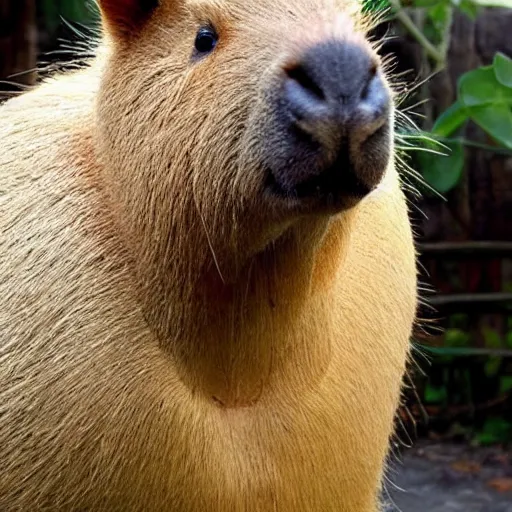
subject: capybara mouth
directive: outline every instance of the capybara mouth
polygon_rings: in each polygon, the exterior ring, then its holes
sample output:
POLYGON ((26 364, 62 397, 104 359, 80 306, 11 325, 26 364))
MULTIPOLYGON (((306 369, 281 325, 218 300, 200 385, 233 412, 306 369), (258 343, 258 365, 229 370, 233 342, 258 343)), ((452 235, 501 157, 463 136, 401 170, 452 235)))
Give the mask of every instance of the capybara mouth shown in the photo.
POLYGON ((347 172, 336 165, 333 165, 323 173, 305 181, 292 188, 286 188, 277 181, 271 169, 267 170, 266 189, 270 191, 273 196, 279 199, 291 200, 305 207, 309 207, 314 210, 323 207, 329 210, 343 210, 351 207, 371 192, 371 189, 358 179, 354 172, 347 172))
MULTIPOLYGON (((274 197, 297 203, 312 210, 323 209, 338 211, 350 208, 369 194, 380 182, 384 174, 386 165, 382 161, 374 162, 372 158, 359 158, 357 164, 351 160, 348 147, 345 143, 340 150, 335 161, 320 172, 304 173, 310 177, 296 184, 290 185, 279 179, 280 173, 274 171, 271 167, 267 168, 265 185, 274 197), (362 179, 363 176, 371 179, 362 179)), ((310 163, 303 162, 293 164, 301 167, 310 163)))

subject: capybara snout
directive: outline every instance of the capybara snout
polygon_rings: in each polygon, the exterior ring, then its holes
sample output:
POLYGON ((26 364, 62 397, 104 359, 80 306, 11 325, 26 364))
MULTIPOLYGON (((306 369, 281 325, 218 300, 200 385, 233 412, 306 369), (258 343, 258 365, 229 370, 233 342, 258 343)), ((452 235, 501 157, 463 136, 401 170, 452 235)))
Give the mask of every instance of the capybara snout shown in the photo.
POLYGON ((307 201, 314 211, 323 206, 336 210, 352 206, 371 191, 380 182, 389 161, 391 141, 390 136, 391 108, 389 91, 379 63, 370 46, 364 42, 331 38, 315 44, 283 63, 283 71, 275 97, 271 147, 280 149, 269 161, 269 184, 278 195, 293 196, 307 201))

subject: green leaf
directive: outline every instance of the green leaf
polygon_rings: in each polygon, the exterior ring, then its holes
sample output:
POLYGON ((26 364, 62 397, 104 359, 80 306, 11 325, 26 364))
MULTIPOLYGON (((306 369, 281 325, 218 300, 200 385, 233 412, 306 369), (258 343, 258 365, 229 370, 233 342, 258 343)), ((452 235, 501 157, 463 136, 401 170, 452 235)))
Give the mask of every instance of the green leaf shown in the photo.
POLYGON ((469 117, 493 138, 507 148, 512 150, 512 112, 510 107, 498 104, 469 108, 469 117))
POLYGON ((502 342, 501 337, 497 331, 493 329, 487 327, 483 327, 482 332, 484 339, 486 348, 502 348, 502 342))
POLYGON ((448 20, 451 8, 450 3, 446 2, 439 1, 432 3, 428 11, 428 16, 431 21, 436 25, 436 28, 441 28, 448 20))
POLYGON ((509 88, 512 88, 512 59, 511 59, 499 51, 495 56, 493 62, 493 66, 496 78, 499 83, 509 88))
MULTIPOLYGON (((464 166, 464 151, 461 143, 455 140, 443 142, 448 148, 448 155, 442 155, 425 152, 418 153, 418 159, 422 175, 428 184, 440 193, 443 194, 454 188, 459 182, 463 172, 464 166)), ((446 149, 442 148, 436 150, 441 152, 446 152, 446 149)))
MULTIPOLYGON (((492 66, 485 66, 468 72, 461 76, 458 83, 458 100, 465 108, 465 113, 489 135, 508 149, 512 149, 512 86, 512 61, 501 53, 497 53, 492 66)), ((447 113, 446 126, 450 127, 449 121, 456 127, 461 115, 455 106, 453 112, 447 113)))
MULTIPOLYGON (((458 93, 459 99, 466 107, 502 104, 512 105, 512 89, 498 81, 494 66, 484 66, 466 73, 459 78, 458 85, 458 93)), ((500 72, 500 76, 506 72, 504 63, 499 60, 500 72)))
POLYGON ((445 347, 464 347, 468 345, 470 341, 470 337, 469 334, 462 330, 454 328, 445 330, 444 341, 445 347))
POLYGON ((508 331, 505 338, 505 342, 507 347, 512 349, 512 331, 508 331))
POLYGON ((496 417, 497 418, 491 417, 485 421, 482 431, 475 436, 480 443, 481 444, 489 445, 491 444, 507 442, 512 438, 512 423, 502 418, 496 417))
POLYGON ((487 377, 490 378, 495 377, 501 369, 502 359, 504 358, 497 356, 490 356, 485 364, 484 371, 487 377))
POLYGON ((478 14, 479 10, 479 5, 475 2, 471 0, 452 0, 454 5, 456 5, 460 10, 462 12, 467 15, 470 19, 475 20, 478 14))
POLYGON ((485 66, 468 72, 464 74, 459 78, 458 87, 459 100, 467 107, 486 105, 495 103, 496 99, 496 91, 500 84, 497 80, 492 66, 485 66))
POLYGON ((440 387, 434 386, 429 383, 425 387, 424 394, 424 398, 425 402, 430 403, 444 403, 447 398, 447 392, 445 387, 441 386, 440 387))
POLYGON ((449 2, 442 1, 440 2, 435 2, 432 6, 427 9, 427 21, 429 22, 424 25, 423 30, 424 35, 436 46, 442 43, 445 31, 447 26, 450 21, 450 16, 452 8, 449 2))
MULTIPOLYGON (((464 313, 455 313, 451 315, 450 322, 452 328, 464 329, 466 328, 468 324, 469 318, 468 314, 464 313)), ((512 330, 512 326, 511 324, 511 328, 512 330)))
POLYGON ((388 0, 362 0, 362 10, 364 13, 379 12, 383 10, 388 8, 390 4, 388 0))
POLYGON ((512 391, 512 376, 502 376, 500 379, 500 393, 503 394, 512 391))
POLYGON ((434 125, 432 131, 435 134, 442 137, 446 137, 452 135, 454 131, 458 129, 468 118, 468 115, 464 106, 461 102, 458 101, 454 103, 439 116, 434 125))
POLYGON ((477 441, 479 445, 485 446, 489 446, 494 444, 498 444, 500 441, 500 439, 496 437, 496 435, 492 433, 487 432, 483 431, 485 432, 480 432, 475 436, 477 441))

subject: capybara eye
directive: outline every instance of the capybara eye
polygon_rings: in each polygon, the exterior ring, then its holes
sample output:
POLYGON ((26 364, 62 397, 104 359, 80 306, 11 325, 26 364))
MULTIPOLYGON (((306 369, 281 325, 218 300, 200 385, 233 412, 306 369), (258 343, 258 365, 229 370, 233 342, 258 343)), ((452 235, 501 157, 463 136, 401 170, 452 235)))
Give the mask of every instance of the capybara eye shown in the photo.
POLYGON ((214 29, 210 27, 200 28, 196 36, 195 43, 195 48, 197 52, 203 54, 211 52, 215 47, 218 40, 218 36, 214 29))

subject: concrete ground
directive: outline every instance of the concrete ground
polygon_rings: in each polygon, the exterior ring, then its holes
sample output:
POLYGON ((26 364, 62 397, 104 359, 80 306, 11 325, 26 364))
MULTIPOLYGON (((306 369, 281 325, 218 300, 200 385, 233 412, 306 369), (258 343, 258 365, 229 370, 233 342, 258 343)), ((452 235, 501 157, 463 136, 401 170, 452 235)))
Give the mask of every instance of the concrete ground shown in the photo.
POLYGON ((472 448, 464 445, 424 443, 419 443, 414 448, 404 451, 391 466, 388 477, 387 491, 389 506, 386 512, 512 512, 512 450, 506 451, 498 449, 472 448))

